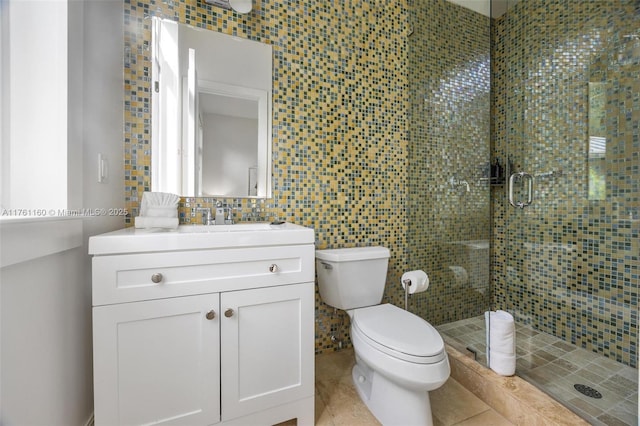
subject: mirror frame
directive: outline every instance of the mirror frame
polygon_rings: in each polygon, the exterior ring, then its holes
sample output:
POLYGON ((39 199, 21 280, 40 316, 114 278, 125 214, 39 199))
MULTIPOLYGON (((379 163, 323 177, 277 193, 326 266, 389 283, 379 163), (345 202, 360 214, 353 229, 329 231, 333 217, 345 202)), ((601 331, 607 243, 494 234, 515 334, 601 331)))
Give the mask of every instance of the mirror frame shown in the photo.
MULTIPOLYGON (((176 192, 183 197, 203 197, 265 199, 272 197, 273 132, 272 117, 273 50, 271 45, 261 42, 229 35, 212 30, 154 16, 152 28, 152 77, 150 82, 151 102, 151 191, 176 192), (164 32, 165 36, 175 37, 182 28, 206 35, 206 41, 201 36, 194 46, 216 46, 206 55, 217 58, 203 75, 197 72, 193 81, 197 82, 197 93, 216 94, 258 101, 257 174, 257 195, 248 195, 234 194, 198 194, 193 183, 196 178, 187 176, 186 165, 189 153, 195 151, 197 132, 185 120, 185 96, 181 93, 177 102, 163 101, 158 91, 159 74, 156 56, 159 48, 157 36, 164 32), (162 120, 159 116, 167 112, 176 119, 162 120), (269 71, 268 80, 265 72, 267 63, 269 71), (170 171, 160 173, 165 167, 169 167, 170 171), (160 132, 160 126, 167 128, 160 132)), ((185 79, 178 75, 178 81, 173 82, 171 88, 188 92, 192 87, 185 87, 185 79)))

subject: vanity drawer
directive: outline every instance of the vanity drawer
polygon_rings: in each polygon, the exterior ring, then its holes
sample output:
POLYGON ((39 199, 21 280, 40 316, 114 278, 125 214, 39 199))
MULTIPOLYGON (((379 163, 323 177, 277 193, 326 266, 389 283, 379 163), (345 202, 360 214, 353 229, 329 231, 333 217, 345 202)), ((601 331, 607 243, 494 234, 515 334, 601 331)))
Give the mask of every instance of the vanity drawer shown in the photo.
POLYGON ((208 293, 281 285, 314 281, 314 244, 303 245, 214 250, 146 253, 119 255, 94 256, 92 265, 93 291, 93 306, 208 293))

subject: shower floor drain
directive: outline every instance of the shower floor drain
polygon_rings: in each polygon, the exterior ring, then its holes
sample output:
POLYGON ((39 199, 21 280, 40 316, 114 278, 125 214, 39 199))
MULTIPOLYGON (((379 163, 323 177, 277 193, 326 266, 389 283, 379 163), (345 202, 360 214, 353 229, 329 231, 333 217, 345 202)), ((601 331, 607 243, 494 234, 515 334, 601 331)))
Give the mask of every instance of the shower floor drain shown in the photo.
POLYGON ((577 391, 589 397, 597 399, 601 399, 602 398, 602 394, 595 389, 592 388, 586 385, 580 384, 575 384, 574 387, 577 391))

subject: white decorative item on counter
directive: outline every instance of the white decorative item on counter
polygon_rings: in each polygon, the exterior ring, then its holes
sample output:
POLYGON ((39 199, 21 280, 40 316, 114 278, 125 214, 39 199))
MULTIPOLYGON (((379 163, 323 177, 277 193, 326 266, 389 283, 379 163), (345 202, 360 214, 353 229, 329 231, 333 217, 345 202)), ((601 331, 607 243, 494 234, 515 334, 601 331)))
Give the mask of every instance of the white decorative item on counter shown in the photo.
POLYGON ((160 228, 165 229, 176 229, 179 223, 177 207, 180 197, 174 194, 158 192, 144 192, 142 198, 139 216, 135 218, 135 228, 142 229, 160 228))

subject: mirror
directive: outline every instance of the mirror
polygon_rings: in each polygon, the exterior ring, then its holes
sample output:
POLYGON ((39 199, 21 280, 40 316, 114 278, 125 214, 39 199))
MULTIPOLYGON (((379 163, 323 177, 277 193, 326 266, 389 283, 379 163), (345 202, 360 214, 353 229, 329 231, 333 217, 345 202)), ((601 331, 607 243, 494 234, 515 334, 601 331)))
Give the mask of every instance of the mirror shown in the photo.
POLYGON ((272 75, 272 47, 266 44, 239 38, 158 18, 153 18, 152 39, 152 190, 179 194, 183 196, 247 198, 267 198, 271 196, 271 152, 272 134, 271 111, 272 75))

